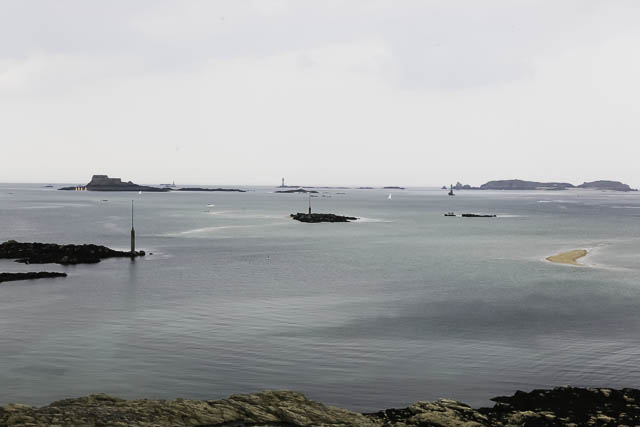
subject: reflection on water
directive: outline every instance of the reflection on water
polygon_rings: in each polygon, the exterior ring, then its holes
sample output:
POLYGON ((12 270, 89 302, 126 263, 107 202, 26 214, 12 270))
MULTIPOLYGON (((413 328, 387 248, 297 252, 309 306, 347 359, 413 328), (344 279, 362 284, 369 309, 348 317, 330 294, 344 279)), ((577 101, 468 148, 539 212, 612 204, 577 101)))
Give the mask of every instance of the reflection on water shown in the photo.
POLYGON ((438 190, 408 190, 388 200, 388 190, 339 190, 348 194, 314 200, 314 209, 366 218, 353 224, 304 224, 290 220, 287 214, 306 209, 306 195, 269 193, 273 189, 259 188, 250 193, 208 194, 110 194, 106 204, 98 194, 12 187, 10 197, 0 185, 0 240, 101 243, 119 249, 127 249, 130 199, 135 198, 138 247, 154 254, 134 260, 110 259, 93 266, 27 266, 0 259, 0 271, 54 270, 68 272, 68 278, 0 284, 0 402, 17 401, 38 404, 65 397, 103 391, 123 396, 215 398, 269 388, 295 389, 326 402, 361 410, 405 405, 413 401, 447 396, 480 405, 490 397, 520 389, 566 384, 619 387, 638 385, 640 290, 638 286, 640 235, 635 208, 640 207, 640 196, 592 192, 460 192, 455 199, 438 190), (595 249, 585 260, 593 267, 575 268, 543 262, 545 256, 577 248, 595 249), (443 217, 445 211, 498 213, 492 220, 443 217))

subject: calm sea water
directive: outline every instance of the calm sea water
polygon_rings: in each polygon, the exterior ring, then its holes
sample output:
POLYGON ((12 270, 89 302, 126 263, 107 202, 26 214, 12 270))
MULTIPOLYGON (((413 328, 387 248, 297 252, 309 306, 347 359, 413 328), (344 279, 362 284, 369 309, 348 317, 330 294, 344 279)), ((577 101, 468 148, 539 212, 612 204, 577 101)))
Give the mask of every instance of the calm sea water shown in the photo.
POLYGON ((130 199, 135 199, 138 248, 154 253, 140 260, 110 259, 93 266, 24 265, 0 259, 0 271, 66 271, 68 278, 0 283, 0 403, 15 401, 34 404, 96 392, 106 392, 124 397, 213 398, 265 389, 295 389, 324 402, 363 411, 406 405, 414 401, 450 397, 475 405, 487 405, 490 397, 524 389, 569 384, 584 386, 640 387, 640 195, 581 191, 551 192, 461 192, 449 198, 443 190, 418 189, 390 191, 376 190, 328 190, 312 200, 315 210, 358 216, 363 220, 347 224, 304 224, 289 220, 288 213, 306 210, 307 195, 272 193, 273 188, 249 188, 247 193, 179 193, 161 194, 64 192, 35 185, 4 185, 0 185, 0 240, 103 244, 118 249, 128 248, 130 199), (585 267, 555 265, 544 261, 545 256, 577 248, 591 249, 585 267), (498 219, 446 218, 444 211, 498 213, 498 219))

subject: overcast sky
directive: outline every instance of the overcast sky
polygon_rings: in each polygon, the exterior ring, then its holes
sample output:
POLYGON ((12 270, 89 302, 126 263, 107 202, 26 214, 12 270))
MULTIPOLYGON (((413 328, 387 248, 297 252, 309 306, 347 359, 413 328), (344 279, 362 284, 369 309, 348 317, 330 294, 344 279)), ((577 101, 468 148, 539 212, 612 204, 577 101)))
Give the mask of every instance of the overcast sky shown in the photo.
POLYGON ((527 0, 359 1, 352 0, 280 1, 129 1, 52 1, 0 0, 0 182, 87 182, 95 172, 143 183, 212 184, 278 184, 283 175, 291 185, 442 185, 457 181, 477 185, 492 179, 559 180, 578 184, 585 180, 618 179, 640 187, 640 1, 527 0))

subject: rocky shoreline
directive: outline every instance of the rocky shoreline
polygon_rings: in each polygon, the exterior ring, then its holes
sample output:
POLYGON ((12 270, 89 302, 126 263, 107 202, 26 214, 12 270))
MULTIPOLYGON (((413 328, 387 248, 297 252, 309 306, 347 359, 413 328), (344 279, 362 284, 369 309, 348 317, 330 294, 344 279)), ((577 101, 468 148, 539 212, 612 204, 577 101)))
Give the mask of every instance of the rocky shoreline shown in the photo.
POLYGON ((553 389, 535 390, 528 392, 517 391, 513 396, 493 398, 496 403, 492 408, 474 409, 464 403, 447 399, 440 399, 433 402, 417 402, 405 408, 384 410, 364 414, 323 404, 308 399, 300 393, 289 391, 266 391, 252 394, 234 395, 222 400, 195 400, 187 399, 165 400, 126 400, 104 394, 61 400, 39 408, 20 404, 8 404, 0 407, 0 427, 29 426, 173 426, 227 427, 272 426, 288 427, 307 426, 405 427, 416 426, 463 426, 468 427, 491 426, 603 426, 638 425, 640 421, 640 389, 621 389, 558 387, 553 389))
POLYGON ((133 253, 126 251, 117 251, 104 246, 89 244, 77 245, 73 244, 61 245, 52 243, 20 242, 10 240, 0 244, 0 259, 13 259, 17 262, 27 264, 36 264, 55 263, 63 265, 71 265, 85 263, 97 263, 106 258, 122 257, 133 258, 146 255, 144 251, 137 251, 133 253))

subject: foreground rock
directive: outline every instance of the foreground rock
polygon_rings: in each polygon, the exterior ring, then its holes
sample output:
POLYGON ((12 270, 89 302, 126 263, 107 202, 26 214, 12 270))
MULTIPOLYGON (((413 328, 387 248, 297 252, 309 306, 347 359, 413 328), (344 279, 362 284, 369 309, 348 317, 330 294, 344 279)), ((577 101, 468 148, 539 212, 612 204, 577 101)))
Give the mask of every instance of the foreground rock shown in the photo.
POLYGON ((231 426, 238 427, 261 426, 345 426, 368 427, 455 426, 477 427, 482 426, 601 426, 640 425, 640 389, 592 389, 561 387, 550 390, 534 390, 529 393, 518 391, 513 396, 493 398, 496 403, 492 408, 474 409, 463 403, 443 398, 434 402, 418 402, 405 408, 384 410, 374 413, 362 414, 312 401, 299 393, 288 391, 267 391, 253 394, 235 395, 223 400, 126 400, 102 394, 73 399, 65 399, 40 408, 17 404, 0 406, 0 427, 17 426, 194 426, 231 426))
POLYGON ((58 190, 70 190, 103 191, 127 191, 160 192, 167 192, 172 190, 169 188, 161 188, 139 185, 135 184, 130 181, 124 182, 119 178, 111 178, 106 175, 93 175, 93 176, 90 182, 84 186, 74 187, 63 187, 58 190))
POLYGON ((336 214, 318 213, 297 213, 289 215, 295 220, 308 223, 332 222, 347 222, 359 219, 354 217, 335 215, 336 214))
POLYGON ((27 280, 45 278, 67 277, 67 273, 56 272, 22 272, 18 273, 0 273, 0 282, 27 280))
POLYGON ((328 406, 309 400, 300 393, 281 391, 267 391, 261 393, 232 396, 226 399, 216 401, 179 399, 175 400, 132 400, 128 401, 105 395, 93 395, 81 398, 62 400, 41 408, 10 405, 0 408, 0 426, 42 426, 49 425, 72 426, 235 426, 375 426, 381 425, 361 414, 328 406))
POLYGON ((65 245, 61 245, 50 243, 35 243, 19 242, 12 240, 0 244, 0 259, 13 259, 17 262, 28 264, 36 264, 55 263, 65 265, 88 263, 97 263, 106 258, 123 257, 131 258, 145 255, 145 251, 138 251, 133 253, 126 251, 117 251, 104 246, 90 244, 78 245, 71 244, 65 245))

